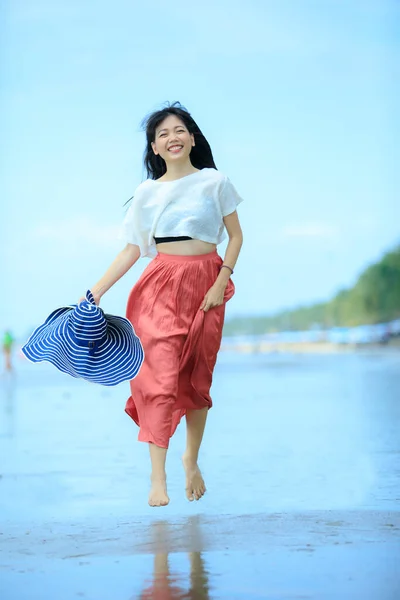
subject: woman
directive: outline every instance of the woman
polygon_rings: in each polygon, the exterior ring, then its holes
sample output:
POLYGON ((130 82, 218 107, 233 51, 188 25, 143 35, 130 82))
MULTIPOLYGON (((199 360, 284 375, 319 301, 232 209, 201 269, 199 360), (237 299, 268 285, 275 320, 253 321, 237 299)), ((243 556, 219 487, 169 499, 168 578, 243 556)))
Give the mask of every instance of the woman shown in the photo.
POLYGON ((209 144, 190 114, 178 102, 152 114, 144 121, 147 143, 144 159, 148 178, 137 187, 123 225, 126 246, 118 255, 103 277, 91 289, 97 304, 105 292, 131 268, 141 256, 153 257, 129 295, 126 313, 143 345, 145 358, 139 375, 130 382, 131 395, 126 404, 126 412, 140 427, 138 439, 149 444, 152 469, 149 502, 150 506, 164 506, 168 504, 165 466, 168 444, 182 416, 186 417, 187 443, 182 462, 186 473, 186 495, 189 500, 199 500, 207 490, 197 462, 208 411, 212 404, 209 392, 218 351, 220 346, 226 301, 232 297, 235 287, 230 279, 242 245, 242 233, 236 210, 241 199, 229 179, 217 171, 209 144), (217 255, 216 246, 225 237, 224 228, 230 234, 224 261, 217 255))

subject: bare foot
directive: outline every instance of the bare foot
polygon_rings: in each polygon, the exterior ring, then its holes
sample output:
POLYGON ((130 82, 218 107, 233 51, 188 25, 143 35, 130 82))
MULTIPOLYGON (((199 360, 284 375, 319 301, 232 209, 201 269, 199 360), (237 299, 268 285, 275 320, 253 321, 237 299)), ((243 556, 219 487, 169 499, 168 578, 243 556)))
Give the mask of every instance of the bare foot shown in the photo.
POLYGON ((196 461, 194 461, 187 456, 185 454, 182 458, 183 464, 186 474, 186 494, 189 501, 198 500, 203 496, 206 491, 206 487, 201 473, 196 461))
POLYGON ((169 502, 169 498, 167 494, 166 479, 155 479, 151 478, 151 489, 149 494, 149 498, 148 502, 150 506, 155 507, 166 506, 169 502))

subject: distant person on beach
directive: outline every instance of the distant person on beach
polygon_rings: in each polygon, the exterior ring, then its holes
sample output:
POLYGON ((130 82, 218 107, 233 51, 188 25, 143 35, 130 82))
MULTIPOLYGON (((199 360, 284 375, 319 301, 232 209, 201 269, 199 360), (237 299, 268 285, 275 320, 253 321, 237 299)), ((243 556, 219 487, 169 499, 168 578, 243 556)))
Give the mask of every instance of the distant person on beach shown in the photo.
POLYGON ((148 178, 137 187, 123 223, 123 234, 126 244, 103 276, 91 289, 96 303, 142 256, 152 259, 129 294, 126 313, 143 345, 145 358, 138 376, 130 382, 131 394, 124 409, 139 427, 138 440, 149 444, 152 471, 149 505, 164 506, 169 503, 165 466, 169 442, 183 416, 186 420, 187 442, 182 459, 186 475, 186 495, 189 500, 199 500, 207 490, 198 465, 198 456, 208 412, 212 405, 210 394, 213 373, 221 341, 226 302, 233 296, 235 289, 231 277, 242 246, 242 233, 236 209, 242 199, 229 179, 217 170, 209 143, 187 110, 177 102, 149 115, 143 122, 147 140, 144 161, 148 178), (217 245, 226 237, 225 228, 230 239, 223 260, 217 253, 217 245))
POLYGON ((4 366, 6 372, 13 372, 12 361, 12 348, 15 341, 12 334, 9 330, 6 330, 3 335, 3 340, 2 344, 4 357, 4 366))

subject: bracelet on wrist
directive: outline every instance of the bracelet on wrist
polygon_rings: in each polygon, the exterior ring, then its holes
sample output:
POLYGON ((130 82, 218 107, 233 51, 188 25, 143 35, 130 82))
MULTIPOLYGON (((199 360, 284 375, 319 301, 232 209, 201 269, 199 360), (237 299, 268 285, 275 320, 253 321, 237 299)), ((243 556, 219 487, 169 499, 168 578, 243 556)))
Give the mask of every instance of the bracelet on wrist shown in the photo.
POLYGON ((226 268, 230 270, 231 272, 231 276, 234 272, 233 269, 227 265, 224 265, 224 264, 220 266, 220 271, 222 268, 226 268))

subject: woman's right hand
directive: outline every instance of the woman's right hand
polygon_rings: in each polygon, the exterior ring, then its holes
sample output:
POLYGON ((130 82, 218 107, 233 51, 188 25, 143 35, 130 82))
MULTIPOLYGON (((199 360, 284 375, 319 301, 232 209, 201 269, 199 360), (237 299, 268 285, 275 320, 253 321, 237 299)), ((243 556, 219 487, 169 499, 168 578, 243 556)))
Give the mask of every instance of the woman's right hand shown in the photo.
MULTIPOLYGON (((99 306, 100 302, 100 296, 97 294, 93 294, 93 297, 96 305, 99 306)), ((79 305, 82 303, 80 302, 86 301, 86 296, 84 296, 79 299, 78 304, 79 305)))

